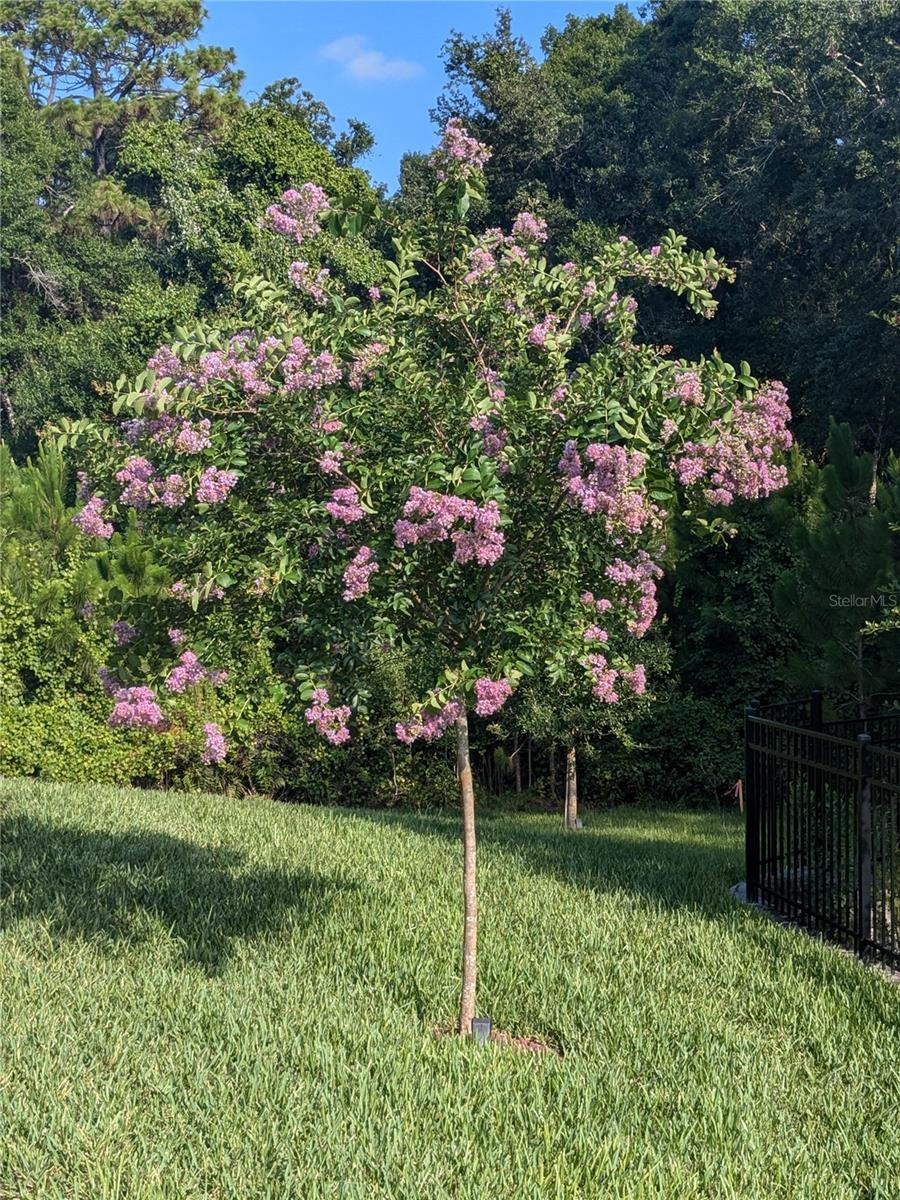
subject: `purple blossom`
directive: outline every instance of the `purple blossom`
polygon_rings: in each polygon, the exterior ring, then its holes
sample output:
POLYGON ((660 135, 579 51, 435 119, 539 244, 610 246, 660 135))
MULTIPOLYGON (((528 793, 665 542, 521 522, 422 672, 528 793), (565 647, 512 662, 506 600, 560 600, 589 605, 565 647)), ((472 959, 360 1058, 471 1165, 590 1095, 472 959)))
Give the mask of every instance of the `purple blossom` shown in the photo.
POLYGON ((105 501, 100 496, 92 496, 81 510, 72 517, 72 521, 86 536, 109 539, 115 530, 112 524, 103 520, 102 515, 106 507, 105 501))
POLYGON ((139 510, 146 509, 154 498, 150 486, 156 481, 155 468, 149 460, 141 456, 132 456, 126 460, 125 464, 116 474, 115 479, 124 486, 120 498, 121 502, 139 510))
POLYGON ((687 441, 672 461, 681 486, 690 487, 703 481, 705 498, 711 504, 730 505, 736 497, 757 500, 787 485, 787 468, 775 461, 776 452, 790 448, 794 439, 787 427, 791 415, 786 388, 778 380, 767 384, 750 401, 736 400, 730 427, 719 419, 712 423, 716 438, 710 445, 687 441))
POLYGON ((614 688, 620 672, 609 666, 606 658, 600 654, 590 654, 587 659, 592 679, 592 694, 606 704, 616 703, 620 697, 614 688))
POLYGON ((387 346, 381 342, 375 341, 362 349, 351 365, 348 372, 348 383, 351 389, 358 391, 362 388, 364 382, 373 378, 378 365, 378 360, 387 352, 387 346))
POLYGON ((398 740, 408 745, 419 739, 431 742, 442 736, 446 731, 458 718, 462 711, 462 704, 456 700, 451 700, 436 711, 411 718, 405 722, 398 722, 394 728, 398 740))
POLYGON ((636 664, 632 670, 622 672, 622 678, 636 695, 643 695, 646 691, 646 670, 643 664, 636 664))
POLYGON ((544 316, 541 322, 535 325, 529 332, 527 336, 528 342, 535 347, 542 348, 546 346, 547 338, 554 333, 559 323, 559 317, 555 314, 549 313, 544 316))
POLYGON ((394 540, 398 547, 451 539, 455 546, 453 558, 456 563, 463 564, 473 560, 482 565, 492 565, 502 556, 506 540, 498 528, 502 516, 495 500, 480 506, 471 500, 412 487, 401 517, 394 525, 394 540), (452 530, 453 525, 460 520, 467 528, 452 530))
POLYGON ((542 218, 537 217, 528 211, 517 214, 512 227, 512 237, 534 242, 544 242, 547 237, 547 222, 542 218))
POLYGON ((168 637, 172 645, 175 646, 181 645, 186 639, 186 634, 179 628, 170 627, 167 631, 168 637))
POLYGON ((343 599, 348 602, 359 598, 369 591, 369 584, 370 576, 379 570, 379 564, 374 559, 373 551, 365 544, 357 552, 351 562, 345 569, 342 576, 345 587, 343 593, 343 599))
POLYGON ((484 677, 475 680, 476 703, 475 712, 481 716, 488 716, 500 710, 512 693, 512 687, 508 680, 504 678, 496 680, 484 677))
POLYGON ((167 475, 164 481, 162 491, 160 491, 156 502, 164 507, 173 508, 183 505, 188 496, 187 483, 181 475, 176 473, 167 475))
POLYGON ((331 273, 327 267, 322 267, 314 273, 308 262, 296 261, 290 265, 288 275, 290 282, 297 288, 310 296, 317 305, 324 305, 327 300, 327 294, 324 288, 331 273))
POLYGON ((108 724, 112 727, 141 728, 159 729, 164 724, 164 717, 151 688, 143 687, 118 687, 113 694, 116 703, 108 719, 108 724))
POLYGON ((448 173, 455 172, 465 178, 476 170, 481 171, 491 156, 488 148, 470 135, 459 119, 454 117, 446 123, 439 148, 430 156, 429 162, 437 169, 437 175, 440 180, 447 179, 448 173))
POLYGON ((280 205, 272 204, 266 211, 268 226, 272 231, 286 237, 292 238, 299 244, 321 232, 320 218, 330 207, 329 198, 323 189, 314 183, 306 182, 298 189, 289 189, 282 194, 280 205))
POLYGON ((701 381, 696 371, 685 369, 678 369, 675 373, 675 387, 667 394, 672 397, 677 397, 684 406, 691 407, 698 407, 703 404, 704 396, 701 381))
POLYGON ((316 391, 332 385, 342 378, 342 368, 330 351, 324 351, 315 356, 300 337, 295 337, 281 364, 285 387, 288 392, 299 391, 316 391))
POLYGON ((224 470, 214 467, 208 467, 202 473, 199 485, 196 494, 197 503, 217 504, 225 500, 237 481, 237 474, 232 471, 224 470))
POLYGON ((584 513, 604 515, 607 530, 611 532, 620 527, 633 534, 660 523, 663 515, 656 505, 651 503, 644 487, 636 482, 644 470, 646 459, 641 453, 603 443, 590 443, 583 452, 590 465, 586 469, 575 441, 566 442, 558 467, 565 480, 565 488, 573 504, 577 504, 584 513))
POLYGON ((98 670, 97 675, 103 689, 108 696, 112 696, 122 686, 117 677, 105 666, 101 666, 98 670))
POLYGON ((172 693, 181 694, 187 688, 207 681, 216 687, 227 679, 228 673, 224 671, 210 670, 203 665, 192 651, 187 650, 181 654, 178 665, 174 667, 167 677, 165 683, 166 688, 172 693))
POLYGON ((332 499, 325 504, 326 511, 335 520, 346 525, 353 524, 365 518, 365 512, 359 501, 359 492, 355 485, 337 488, 332 491, 332 499))
POLYGON ((188 454, 195 454, 211 446, 210 434, 211 422, 204 417, 195 427, 190 421, 185 421, 175 438, 173 445, 176 452, 188 454))
POLYGON ((319 687, 314 690, 312 697, 312 706, 306 709, 304 715, 307 722, 315 726, 317 732, 333 745, 341 745, 350 740, 350 732, 347 726, 351 711, 348 705, 331 707, 329 693, 325 688, 319 687))
POLYGON ((205 747, 200 759, 204 765, 211 765, 223 761, 227 753, 228 745, 218 724, 213 722, 204 723, 205 747))

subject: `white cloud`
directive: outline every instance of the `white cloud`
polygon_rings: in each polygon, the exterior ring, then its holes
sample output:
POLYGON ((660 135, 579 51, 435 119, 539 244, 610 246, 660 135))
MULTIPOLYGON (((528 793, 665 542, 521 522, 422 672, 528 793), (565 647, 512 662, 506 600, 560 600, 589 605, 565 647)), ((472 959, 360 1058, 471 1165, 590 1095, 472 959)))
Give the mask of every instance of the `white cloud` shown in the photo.
POLYGON ((421 75, 424 69, 420 64, 400 58, 390 58, 380 51, 370 49, 366 38, 359 35, 350 35, 335 40, 322 47, 319 52, 321 56, 341 64, 347 76, 361 82, 378 82, 410 79, 421 75))

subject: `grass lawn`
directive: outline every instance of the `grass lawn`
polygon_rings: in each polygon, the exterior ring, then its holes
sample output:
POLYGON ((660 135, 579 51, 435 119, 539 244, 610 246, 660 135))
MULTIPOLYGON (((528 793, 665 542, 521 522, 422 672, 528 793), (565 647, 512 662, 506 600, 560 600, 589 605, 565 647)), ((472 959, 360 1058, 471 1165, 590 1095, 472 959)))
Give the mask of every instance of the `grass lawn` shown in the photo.
POLYGON ((592 816, 584 833, 567 836, 550 817, 506 816, 481 819, 481 1010, 507 1031, 544 1037, 562 1049, 563 1058, 433 1036, 433 1027, 452 1018, 457 998, 460 852, 455 818, 278 806, 269 802, 8 781, 2 784, 5 931, 0 943, 0 1197, 129 1198, 479 1200, 581 1198, 897 1200, 900 1183, 900 989, 858 963, 735 904, 726 891, 742 874, 741 825, 729 815, 623 810, 592 816))

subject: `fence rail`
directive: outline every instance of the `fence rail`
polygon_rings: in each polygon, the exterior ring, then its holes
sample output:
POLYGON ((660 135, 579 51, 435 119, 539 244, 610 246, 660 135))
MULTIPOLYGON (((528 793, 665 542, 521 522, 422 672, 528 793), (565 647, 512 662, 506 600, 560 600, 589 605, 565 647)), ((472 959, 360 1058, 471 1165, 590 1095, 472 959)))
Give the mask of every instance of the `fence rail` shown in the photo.
POLYGON ((808 702, 762 707, 751 705, 745 712, 746 865, 748 897, 864 956, 900 970, 900 752, 894 717, 866 718, 865 731, 857 731, 858 722, 822 722, 820 693, 814 693, 808 702))

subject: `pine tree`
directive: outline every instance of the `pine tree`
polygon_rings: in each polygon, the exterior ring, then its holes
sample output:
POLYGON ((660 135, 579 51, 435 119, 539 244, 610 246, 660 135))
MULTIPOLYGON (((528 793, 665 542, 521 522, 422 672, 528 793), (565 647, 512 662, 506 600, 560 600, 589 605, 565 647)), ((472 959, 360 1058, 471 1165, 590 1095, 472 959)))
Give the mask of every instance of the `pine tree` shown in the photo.
POLYGON ((821 470, 818 486, 808 512, 797 523, 795 534, 800 564, 782 578, 776 592, 776 613, 794 629, 803 649, 787 661, 787 680, 798 687, 821 686, 840 704, 852 705, 864 716, 874 694, 896 688, 900 646, 897 629, 886 619, 898 604, 897 530, 891 519, 898 506, 898 479, 892 470, 879 480, 871 454, 855 455, 850 425, 832 422, 827 445, 828 464, 821 470))

